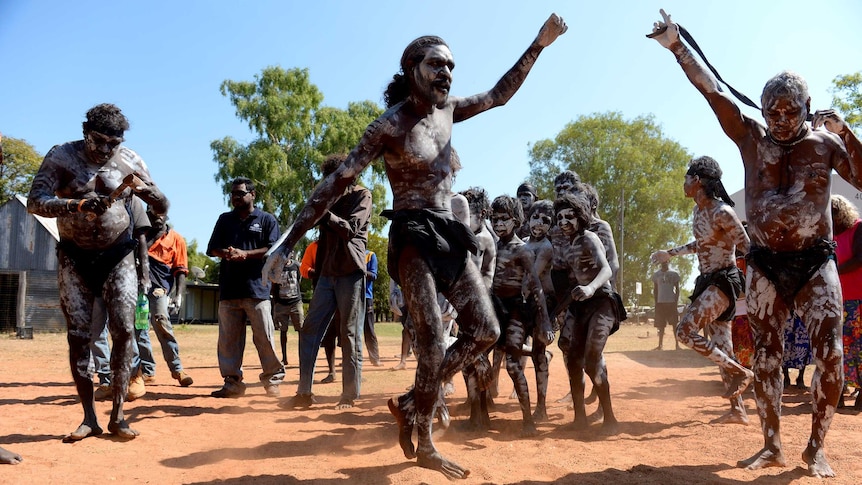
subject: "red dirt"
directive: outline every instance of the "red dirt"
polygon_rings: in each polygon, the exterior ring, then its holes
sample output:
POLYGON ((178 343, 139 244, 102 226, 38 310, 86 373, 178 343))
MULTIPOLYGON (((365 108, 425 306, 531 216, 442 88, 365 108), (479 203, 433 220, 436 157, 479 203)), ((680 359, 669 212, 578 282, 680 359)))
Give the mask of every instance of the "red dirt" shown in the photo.
MULTIPOLYGON (((216 327, 190 326, 176 329, 184 363, 196 383, 190 388, 180 388, 160 361, 157 380, 145 397, 126 405, 128 420, 142 435, 130 442, 119 442, 107 434, 64 445, 60 438, 75 429, 83 417, 68 369, 65 335, 38 333, 32 341, 0 335, 0 446, 24 456, 23 464, 0 466, 0 483, 252 483, 345 483, 376 484, 449 483, 442 474, 417 467, 414 460, 405 459, 397 443, 397 427, 386 406, 387 399, 402 392, 411 382, 416 361, 410 360, 408 371, 390 372, 400 342, 393 329, 380 341, 384 367, 365 366, 362 398, 352 411, 334 411, 341 383, 314 386, 320 404, 308 411, 285 411, 256 383, 250 385, 245 398, 223 401, 209 396, 221 383, 216 361, 216 327)), ((513 386, 503 371, 500 397, 492 414, 492 431, 485 433, 461 433, 451 430, 435 439, 441 453, 473 471, 463 483, 696 484, 756 484, 822 483, 808 476, 800 456, 811 424, 807 391, 789 390, 784 397, 783 439, 788 467, 751 471, 735 468, 736 461, 751 456, 763 443, 751 393, 744 394, 752 423, 748 426, 709 424, 727 409, 716 368, 690 350, 653 352, 655 330, 648 326, 626 325, 611 339, 606 354, 620 434, 602 438, 596 424, 583 433, 562 429, 574 417, 566 405, 554 402, 568 391, 557 347, 551 366, 548 422, 539 424, 539 437, 519 439, 520 413, 516 401, 508 398, 513 386)), ((839 410, 827 439, 827 455, 838 476, 830 484, 862 484, 862 418, 857 411, 839 410)), ((282 392, 284 400, 294 393, 298 376, 295 333, 291 332, 289 356, 292 360, 282 392)), ((449 400, 454 426, 466 417, 459 405, 465 398, 463 379, 455 377, 457 392, 449 400)), ((245 358, 247 382, 254 382, 260 367, 249 335, 245 358)), ((101 425, 106 426, 111 403, 96 403, 101 425)))

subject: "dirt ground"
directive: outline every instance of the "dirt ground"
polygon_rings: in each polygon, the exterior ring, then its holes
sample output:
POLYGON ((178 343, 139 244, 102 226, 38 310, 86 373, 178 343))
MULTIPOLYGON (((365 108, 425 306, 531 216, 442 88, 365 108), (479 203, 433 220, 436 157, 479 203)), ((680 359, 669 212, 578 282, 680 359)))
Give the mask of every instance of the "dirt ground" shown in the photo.
MULTIPOLYGON (((83 415, 68 370, 65 335, 37 334, 33 340, 19 340, 10 335, 0 335, 0 446, 24 455, 23 464, 0 466, 0 483, 125 483, 330 484, 339 483, 384 484, 449 483, 442 474, 415 466, 415 461, 405 459, 397 443, 397 427, 386 406, 387 399, 404 391, 412 380, 415 361, 411 360, 407 371, 389 371, 400 349, 399 325, 380 323, 382 367, 364 367, 363 397, 352 411, 335 411, 341 383, 314 385, 320 404, 307 411, 286 411, 277 407, 278 399, 268 398, 256 378, 260 366, 249 335, 245 358, 246 381, 251 383, 245 398, 221 401, 208 395, 221 385, 216 359, 216 326, 179 326, 176 331, 186 369, 196 379, 193 387, 180 388, 160 361, 156 384, 149 385, 146 396, 125 406, 130 424, 142 434, 131 442, 120 442, 107 434, 66 445, 60 439, 78 426, 83 415)), ((563 429, 574 418, 566 404, 554 402, 568 392, 558 348, 550 367, 549 422, 539 424, 539 437, 520 439, 520 414, 516 399, 508 399, 513 386, 504 370, 490 433, 456 432, 457 422, 465 419, 463 379, 455 378, 457 392, 449 401, 453 417, 453 427, 435 440, 444 455, 471 469, 466 484, 555 483, 604 484, 761 484, 820 483, 809 476, 800 457, 810 428, 809 392, 791 388, 784 396, 782 431, 788 467, 753 471, 738 469, 734 463, 755 453, 763 444, 752 393, 744 395, 752 423, 747 426, 709 424, 727 409, 716 368, 690 350, 650 351, 656 344, 655 329, 648 325, 626 325, 610 339, 606 354, 616 415, 621 422, 619 435, 602 438, 596 424, 582 433, 563 429)), ((827 453, 838 476, 827 483, 862 484, 862 417, 857 411, 839 410, 828 436, 827 453)), ((294 394, 298 377, 295 333, 290 332, 289 366, 282 393, 283 400, 294 394)), ((106 426, 111 403, 96 403, 102 427, 106 426)))

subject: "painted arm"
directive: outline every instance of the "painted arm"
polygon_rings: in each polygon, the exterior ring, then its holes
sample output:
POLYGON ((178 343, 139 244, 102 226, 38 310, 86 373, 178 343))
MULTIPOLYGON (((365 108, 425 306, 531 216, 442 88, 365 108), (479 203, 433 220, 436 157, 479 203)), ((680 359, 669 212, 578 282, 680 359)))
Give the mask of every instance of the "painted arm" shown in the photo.
MULTIPOLYGON (((572 299, 579 301, 585 300, 592 297, 598 289, 611 279, 612 273, 610 266, 605 256, 605 249, 598 237, 593 234, 586 232, 581 239, 581 243, 585 251, 589 251, 593 257, 594 263, 599 269, 592 281, 586 285, 576 285, 571 291, 572 299)), ((572 261, 572 267, 576 267, 578 261, 572 261)))
POLYGON ((664 47, 672 52, 692 85, 704 96, 716 115, 721 126, 725 133, 738 145, 749 135, 749 120, 729 96, 721 91, 717 79, 695 59, 687 46, 679 40, 679 26, 671 20, 671 16, 662 9, 660 12, 663 19, 654 23, 653 32, 648 37, 654 38, 664 47))
POLYGON ((844 150, 839 150, 834 168, 845 180, 858 189, 862 191, 862 143, 847 123, 834 109, 815 111, 811 126, 816 129, 822 126, 832 133, 836 134, 843 142, 844 150))
POLYGON ((723 211, 723 221, 727 231, 737 250, 745 254, 749 253, 750 245, 750 239, 743 226, 733 209, 727 206, 725 211, 723 211))
POLYGON ((523 83, 542 50, 553 42, 567 30, 567 26, 561 17, 552 13, 540 30, 536 38, 516 63, 497 83, 490 91, 465 98, 456 101, 453 118, 455 122, 463 121, 489 109, 506 104, 523 83))
POLYGON ((540 277, 535 264, 535 259, 531 251, 523 247, 518 253, 518 262, 523 268, 527 283, 528 295, 534 299, 536 311, 539 312, 538 318, 539 328, 536 336, 543 344, 548 345, 554 341, 554 332, 547 311, 547 305, 540 277))
POLYGON ((281 269, 294 247, 308 230, 312 228, 344 193, 345 191, 371 162, 382 155, 384 130, 388 120, 379 118, 368 126, 360 142, 350 153, 345 160, 336 170, 317 185, 285 236, 272 247, 263 270, 263 277, 272 281, 278 281, 281 269))
POLYGON ((482 256, 482 260, 480 269, 480 273, 487 289, 492 288, 496 265, 497 249, 489 233, 485 241, 489 242, 482 256))
POLYGON ((679 255, 691 254, 695 253, 697 249, 697 245, 696 241, 693 241, 684 245, 675 247, 668 250, 659 250, 652 254, 650 258, 651 262, 658 264, 664 263, 669 261, 671 257, 679 255))

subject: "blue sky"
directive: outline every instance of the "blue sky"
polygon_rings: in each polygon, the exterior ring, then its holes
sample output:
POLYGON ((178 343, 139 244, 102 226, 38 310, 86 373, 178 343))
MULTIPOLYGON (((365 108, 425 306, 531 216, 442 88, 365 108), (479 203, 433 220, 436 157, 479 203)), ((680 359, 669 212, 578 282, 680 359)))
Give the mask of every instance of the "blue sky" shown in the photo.
POLYGON ((229 101, 218 92, 222 80, 250 80, 266 66, 309 68, 311 79, 325 95, 324 104, 345 109, 348 102, 369 99, 382 105, 382 91, 397 69, 402 50, 415 36, 437 34, 448 42, 456 60, 452 95, 466 96, 489 89, 520 56, 551 12, 559 13, 570 29, 543 53, 520 91, 508 104, 456 125, 452 138, 464 165, 455 185, 457 190, 480 184, 493 196, 512 192, 529 174, 528 148, 531 143, 555 136, 567 122, 595 112, 619 111, 628 119, 652 113, 667 135, 696 155, 711 155, 721 162, 729 192, 742 189, 741 164, 736 147, 723 135, 709 107, 686 79, 669 52, 645 37, 663 7, 694 36, 724 78, 756 101, 766 80, 783 69, 796 70, 809 81, 813 108, 828 108, 833 77, 861 70, 862 2, 851 0, 795 1, 645 1, 559 2, 530 0, 403 2, 182 1, 115 2, 3 0, 0 4, 0 53, 4 67, 0 80, 0 133, 29 141, 43 156, 53 145, 80 138, 84 112, 96 103, 111 102, 120 106, 132 122, 125 143, 145 159, 155 180, 172 201, 171 220, 181 234, 205 247, 218 214, 230 208, 213 177, 217 169, 209 143, 228 135, 247 143, 254 135, 237 119, 229 101))

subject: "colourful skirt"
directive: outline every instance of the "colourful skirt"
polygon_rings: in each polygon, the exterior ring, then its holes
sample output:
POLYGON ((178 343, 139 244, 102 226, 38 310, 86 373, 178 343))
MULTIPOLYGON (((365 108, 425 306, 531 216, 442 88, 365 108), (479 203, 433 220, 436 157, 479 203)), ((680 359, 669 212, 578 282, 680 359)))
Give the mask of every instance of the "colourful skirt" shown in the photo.
POLYGON ((862 300, 849 300, 844 302, 843 346, 844 348, 844 367, 845 385, 862 388, 862 310, 859 309, 862 304, 862 300))
POLYGON ((791 318, 784 327, 784 338, 785 336, 784 350, 783 367, 789 369, 802 369, 811 363, 812 359, 810 344, 810 339, 806 327, 798 316, 792 315, 791 318))

